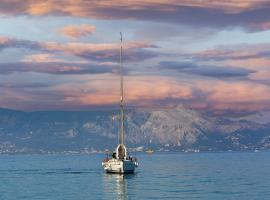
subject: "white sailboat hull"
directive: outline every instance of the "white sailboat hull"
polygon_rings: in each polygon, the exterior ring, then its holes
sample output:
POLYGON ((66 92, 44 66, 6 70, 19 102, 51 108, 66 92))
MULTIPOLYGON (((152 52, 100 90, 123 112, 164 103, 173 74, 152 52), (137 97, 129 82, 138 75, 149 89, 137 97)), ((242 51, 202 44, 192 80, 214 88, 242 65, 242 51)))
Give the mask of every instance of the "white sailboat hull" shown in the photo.
POLYGON ((103 167, 105 171, 105 172, 110 173, 116 173, 121 174, 130 173, 134 173, 135 171, 135 169, 138 165, 136 161, 128 160, 121 160, 115 159, 112 159, 102 162, 103 167))

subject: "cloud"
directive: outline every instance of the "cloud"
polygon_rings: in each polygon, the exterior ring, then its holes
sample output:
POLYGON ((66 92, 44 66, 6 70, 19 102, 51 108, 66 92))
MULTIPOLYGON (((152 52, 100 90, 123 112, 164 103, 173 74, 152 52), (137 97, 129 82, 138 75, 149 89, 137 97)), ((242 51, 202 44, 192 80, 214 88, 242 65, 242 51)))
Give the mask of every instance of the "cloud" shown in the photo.
MULTIPOLYGON (((105 43, 101 44, 89 43, 83 43, 73 42, 69 43, 47 42, 38 42, 27 40, 22 40, 11 38, 4 37, 0 37, 0 51, 9 48, 22 48, 32 50, 46 52, 43 55, 43 60, 48 53, 56 53, 58 52, 76 56, 82 58, 93 61, 110 62, 119 60, 119 51, 120 45, 116 43, 105 43)), ((150 43, 141 41, 131 41, 123 44, 124 53, 123 58, 125 62, 138 61, 149 59, 155 57, 157 57, 161 54, 150 50, 158 47, 150 43)))
POLYGON ((4 37, 0 37, 0 44, 3 45, 7 43, 8 43, 8 38, 4 37))
POLYGON ((150 8, 166 12, 174 11, 176 6, 182 6, 200 8, 216 9, 220 9, 227 13, 237 13, 246 10, 261 8, 268 5, 268 0, 262 0, 258 1, 250 0, 240 1, 242 0, 218 1, 206 0, 200 1, 196 1, 184 0, 180 1, 176 0, 167 0, 166 2, 159 0, 140 0, 129 2, 131 1, 121 1, 121 5, 118 0, 105 0, 107 1, 92 0, 91 2, 80 0, 72 0, 68 1, 64 0, 49 0, 45 1, 37 0, 36 1, 28 0, 23 1, 17 0, 1 0, 1 11, 8 14, 11 13, 15 14, 24 13, 29 13, 35 15, 50 13, 54 14, 61 11, 62 13, 71 14, 75 16, 82 16, 94 15, 95 12, 97 16, 96 10, 110 9, 117 9, 115 8, 124 9, 138 11, 148 9, 150 8), (88 8, 90 12, 85 12, 88 8))
POLYGON ((197 88, 203 91, 208 94, 207 98, 204 101, 208 104, 208 108, 212 110, 223 110, 246 111, 256 111, 261 110, 270 109, 270 87, 264 84, 254 83, 243 81, 230 82, 218 81, 213 82, 211 81, 207 82, 205 81, 197 84, 197 88))
POLYGON ((269 69, 270 63, 270 58, 264 57, 260 57, 256 58, 238 59, 231 59, 219 61, 221 62, 225 65, 230 66, 236 66, 250 70, 253 70, 257 72, 255 72, 250 74, 249 77, 250 80, 260 81, 262 83, 266 83, 270 84, 270 79, 269 81, 270 73, 270 67, 269 69))
POLYGON ((205 67, 201 67, 195 70, 191 70, 190 73, 198 74, 198 75, 214 77, 218 78, 235 77, 246 77, 250 74, 255 72, 255 71, 242 68, 234 67, 221 67, 207 66, 203 66, 205 67))
MULTIPOLYGON (((178 80, 160 76, 127 76, 124 78, 125 84, 124 88, 125 92, 125 100, 128 105, 150 106, 154 100, 156 102, 161 102, 167 100, 179 100, 186 100, 192 98, 192 90, 189 86, 184 84, 180 84, 178 80)), ((100 106, 117 105, 119 98, 119 77, 112 75, 108 75, 98 78, 91 78, 84 82, 58 85, 54 89, 58 91, 58 93, 63 93, 67 97, 64 101, 69 104, 83 106, 81 107, 87 106, 92 107, 100 106)))
POLYGON ((40 49, 40 46, 38 42, 26 40, 17 39, 13 38, 5 37, 0 36, 0 50, 3 50, 9 48, 24 48, 32 50, 36 50, 40 49))
POLYGON ((27 88, 20 87, 22 88, 2 88, 2 95, 0 98, 0 107, 2 107, 23 110, 34 110, 55 109, 69 109, 63 103, 61 100, 63 99, 63 94, 52 91, 51 89, 46 87, 36 88, 31 88, 31 90, 28 89, 30 88, 25 87, 27 88))
POLYGON ((83 25, 69 25, 62 28, 58 30, 59 33, 65 36, 69 37, 73 39, 77 39, 83 37, 93 34, 95 32, 96 28, 95 26, 86 24, 81 24, 83 25))
POLYGON ((204 75, 222 76, 222 75, 230 77, 236 76, 243 77, 248 77, 248 79, 261 82, 261 83, 270 84, 268 76, 270 72, 269 68, 270 64, 270 44, 267 43, 263 44, 242 44, 226 46, 218 46, 214 48, 207 50, 186 54, 178 55, 183 59, 192 61, 184 63, 173 62, 163 63, 161 61, 160 68, 163 69, 169 69, 189 73, 204 75), (196 67, 194 63, 200 63, 200 65, 196 67), (188 69, 182 69, 183 67, 188 69))
POLYGON ((66 63, 56 62, 58 63, 50 62, 20 62, 16 63, 0 63, 0 74, 6 74, 14 72, 35 72, 39 73, 56 74, 93 74, 110 73, 114 73, 118 71, 118 67, 114 65, 93 64, 71 63, 66 63))
POLYGON ((46 53, 46 54, 44 53, 42 54, 36 54, 30 55, 26 55, 22 61, 25 62, 30 63, 34 62, 35 63, 49 63, 54 62, 54 63, 58 62, 62 62, 63 64, 64 60, 56 58, 51 54, 46 53))
POLYGON ((94 0, 89 1, 81 0, 51 0, 43 1, 39 0, 35 1, 29 0, 22 1, 18 0, 9 1, 5 0, 0 0, 1 5, 0 12, 4 15, 23 15, 40 16, 45 15, 86 17, 100 19, 119 19, 142 20, 146 20, 187 25, 198 27, 209 27, 221 29, 235 27, 243 27, 250 31, 265 30, 268 26, 256 24, 264 24, 270 22, 270 15, 269 10, 270 6, 270 2, 266 0, 255 1, 251 0, 241 1, 243 0, 217 1, 208 0, 200 1, 194 1, 186 0, 182 1, 174 0, 169 0, 165 2, 160 0, 149 0, 127 1, 108 0, 104 1, 94 0))
MULTIPOLYGON (((49 51, 60 51, 80 57, 85 59, 97 61, 119 61, 119 44, 104 44, 82 43, 71 43, 63 44, 52 42, 42 43, 43 48, 49 51)), ((128 42, 123 44, 124 53, 122 58, 126 61, 134 61, 143 60, 155 57, 157 57, 159 54, 148 49, 157 48, 157 46, 150 44, 146 42, 128 42)))
MULTIPOLYGON (((232 80, 228 81, 213 79, 192 80, 188 78, 180 80, 176 78, 163 76, 150 76, 128 75, 124 77, 125 85, 124 89, 125 93, 126 106, 153 107, 163 107, 174 106, 181 104, 194 108, 215 111, 256 111, 266 109, 270 109, 270 87, 263 84, 232 80)), ((71 109, 80 110, 88 108, 99 108, 117 107, 119 99, 119 75, 110 73, 100 74, 98 73, 75 76, 71 73, 60 77, 61 81, 54 82, 46 86, 46 78, 42 80, 37 79, 33 81, 34 74, 28 73, 22 84, 18 81, 12 80, 2 82, 0 85, 2 93, 0 97, 0 106, 20 109, 33 110, 63 109, 64 110, 71 109)), ((14 76, 21 76, 15 73, 14 76)))
POLYGON ((232 83, 222 82, 220 82, 211 87, 212 93, 209 97, 209 99, 214 101, 226 103, 235 102, 258 102, 269 101, 270 99, 270 89, 268 86, 246 82, 234 82, 232 87, 232 83))
POLYGON ((260 30, 264 31, 265 30, 269 30, 270 28, 270 21, 266 22, 256 23, 250 23, 249 27, 251 28, 249 29, 256 31, 256 30, 260 30))
POLYGON ((197 68, 197 67, 198 66, 193 63, 189 62, 185 62, 171 61, 163 61, 159 63, 161 69, 165 69, 178 70, 182 70, 186 69, 197 68))
POLYGON ((191 92, 191 94, 188 99, 174 98, 176 99, 169 98, 165 100, 152 101, 152 105, 167 106, 175 106, 180 103, 192 108, 197 109, 201 109, 205 111, 218 112, 216 113, 229 111, 230 112, 250 112, 266 110, 270 110, 270 96, 268 95, 270 91, 270 87, 266 85, 258 83, 253 83, 246 81, 228 81, 212 79, 198 80, 189 81, 185 80, 178 83, 187 86, 191 92))
POLYGON ((224 45, 215 47, 211 49, 206 50, 197 52, 179 54, 177 60, 186 60, 186 62, 172 61, 164 61, 159 63, 159 69, 164 70, 172 70, 177 71, 182 73, 213 77, 220 78, 232 78, 240 80, 244 79, 248 79, 252 82, 254 81, 269 85, 270 83, 269 79, 270 69, 269 70, 270 62, 270 46, 269 42, 264 44, 244 44, 232 45, 224 46, 224 45))
POLYGON ((185 63, 181 62, 163 61, 165 62, 160 62, 160 69, 164 69, 175 70, 179 72, 203 76, 207 76, 216 78, 220 78, 241 77, 246 77, 252 73, 256 72, 255 71, 237 67, 232 67, 226 66, 228 67, 222 66, 210 66, 198 65, 194 63, 185 63))
MULTIPOLYGON (((104 108, 109 107, 115 107, 118 105, 119 97, 119 76, 114 74, 107 74, 103 75, 99 74, 93 74, 93 75, 78 77, 71 77, 70 81, 66 81, 54 84, 47 87, 33 88, 28 89, 24 87, 11 87, 3 88, 0 98, 0 106, 9 106, 13 105, 13 108, 22 109, 40 110, 43 109, 78 109, 98 107, 104 108)), ((166 105, 164 102, 187 100, 192 97, 192 90, 188 85, 182 84, 177 80, 165 77, 145 76, 127 76, 124 78, 125 82, 125 100, 128 105, 146 106, 149 107, 154 101, 157 106, 159 104, 166 105)), ((28 81, 32 81, 30 77, 28 81)), ((27 85, 26 83, 21 85, 27 85)))
POLYGON ((51 84, 39 83, 18 83, 10 82, 0 83, 0 88, 9 89, 22 89, 29 88, 27 89, 31 88, 30 89, 42 88, 51 86, 51 84))
POLYGON ((255 59, 265 57, 270 57, 270 46, 269 42, 264 44, 244 44, 228 46, 219 46, 212 49, 210 49, 195 53, 187 55, 184 55, 184 57, 190 57, 194 60, 205 61, 215 61, 234 60, 238 60, 255 59))

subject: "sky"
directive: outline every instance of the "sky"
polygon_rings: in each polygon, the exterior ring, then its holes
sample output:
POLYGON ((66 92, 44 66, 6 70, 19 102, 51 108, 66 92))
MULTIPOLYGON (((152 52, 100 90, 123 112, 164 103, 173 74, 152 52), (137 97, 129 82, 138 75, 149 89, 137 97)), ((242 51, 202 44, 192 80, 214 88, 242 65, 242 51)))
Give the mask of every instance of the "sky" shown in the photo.
POLYGON ((119 100, 119 61, 120 31, 123 32, 124 91, 127 107, 149 108, 156 107, 173 107, 181 104, 191 108, 215 113, 230 112, 252 112, 270 110, 270 0, 229 0, 225 1, 197 0, 77 0, 0 0, 0 107, 27 111, 44 110, 81 110, 117 108, 119 100))

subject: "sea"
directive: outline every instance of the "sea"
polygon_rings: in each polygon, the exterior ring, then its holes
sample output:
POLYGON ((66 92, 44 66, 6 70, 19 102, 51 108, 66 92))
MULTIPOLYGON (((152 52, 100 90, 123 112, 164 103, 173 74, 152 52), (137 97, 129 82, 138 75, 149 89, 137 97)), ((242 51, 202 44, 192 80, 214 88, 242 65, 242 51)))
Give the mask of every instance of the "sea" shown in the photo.
POLYGON ((0 200, 18 200, 22 199, 29 200, 106 200, 118 199, 116 200, 133 199, 139 200, 148 199, 175 199, 226 200, 230 199, 235 200, 270 200, 270 152, 227 152, 205 153, 155 153, 150 155, 142 153, 137 153, 136 155, 139 161, 139 166, 136 173, 131 175, 124 175, 108 174, 104 173, 102 168, 101 163, 105 156, 102 154, 78 155, 0 155, 0 200))

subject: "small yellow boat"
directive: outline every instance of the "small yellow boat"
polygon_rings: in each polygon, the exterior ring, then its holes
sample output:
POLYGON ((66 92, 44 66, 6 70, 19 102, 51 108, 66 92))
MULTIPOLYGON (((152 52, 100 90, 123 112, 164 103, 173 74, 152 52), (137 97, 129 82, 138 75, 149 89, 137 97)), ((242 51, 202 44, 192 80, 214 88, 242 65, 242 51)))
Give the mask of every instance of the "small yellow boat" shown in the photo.
POLYGON ((154 152, 154 150, 152 149, 147 149, 145 152, 148 154, 153 154, 154 152))

